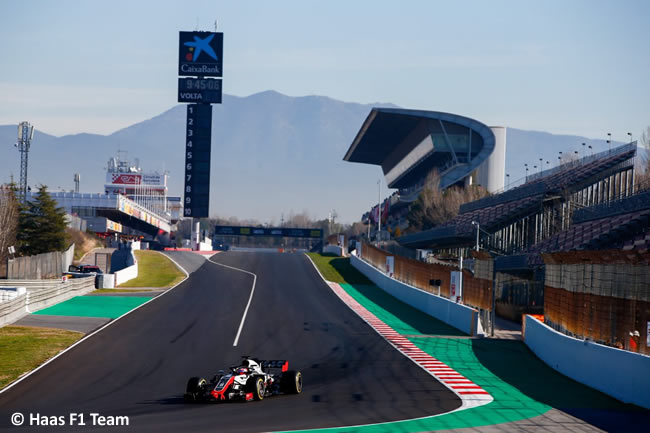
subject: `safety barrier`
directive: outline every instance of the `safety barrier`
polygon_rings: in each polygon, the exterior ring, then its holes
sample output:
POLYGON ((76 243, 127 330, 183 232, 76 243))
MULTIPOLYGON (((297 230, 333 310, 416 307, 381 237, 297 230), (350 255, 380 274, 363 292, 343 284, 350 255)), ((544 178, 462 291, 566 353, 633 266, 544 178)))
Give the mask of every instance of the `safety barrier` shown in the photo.
MULTIPOLYGON (((114 286, 117 287, 122 284, 138 276, 138 265, 137 260, 132 250, 130 250, 129 255, 127 261, 127 267, 116 272, 114 272, 115 277, 114 286)), ((139 248, 139 242, 138 245, 139 248)))
POLYGON ((10 301, 2 302, 0 304, 0 327, 13 322, 17 320, 26 314, 25 307, 27 295, 23 294, 15 298, 10 301))
POLYGON ((525 319, 524 341, 529 348, 550 367, 575 380, 605 393, 626 403, 632 403, 650 409, 650 377, 647 373, 650 369, 650 356, 635 353, 568 336, 554 330, 534 317, 527 315, 525 319))
POLYGON ((344 256, 343 249, 341 246, 333 245, 326 245, 323 249, 323 253, 328 254, 332 254, 336 255, 340 257, 344 256))
POLYGON ((19 257, 9 260, 7 272, 8 279, 34 279, 57 278, 61 276, 63 272, 66 272, 73 261, 75 244, 72 244, 66 251, 45 253, 33 256, 19 257))
POLYGON ((637 251, 601 250, 599 251, 575 251, 544 254, 545 270, 544 305, 545 323, 556 330, 578 338, 588 338, 597 342, 650 355, 649 322, 650 324, 650 254, 637 251))
POLYGON ((352 265, 379 287, 396 298, 429 315, 448 324, 469 335, 485 335, 480 323, 477 310, 464 305, 455 303, 444 297, 436 295, 392 278, 370 264, 353 255, 349 258, 352 265))
POLYGON ((63 282, 60 280, 6 280, 0 281, 0 287, 14 287, 18 286, 26 288, 26 294, 20 295, 10 301, 0 303, 0 326, 12 323, 29 313, 54 305, 76 296, 80 296, 89 293, 95 289, 94 277, 74 279, 63 282))
MULTIPOLYGON (((379 269, 385 269, 388 256, 394 257, 394 278, 408 285, 430 293, 436 293, 449 298, 451 286, 451 271, 457 271, 459 267, 439 264, 430 264, 393 254, 363 242, 361 248, 361 257, 367 262, 379 269), (439 290, 430 285, 430 280, 441 280, 441 285, 439 290)), ((491 310, 492 291, 492 270, 485 275, 481 273, 472 275, 466 268, 463 272, 463 284, 462 293, 463 303, 482 310, 491 310)))

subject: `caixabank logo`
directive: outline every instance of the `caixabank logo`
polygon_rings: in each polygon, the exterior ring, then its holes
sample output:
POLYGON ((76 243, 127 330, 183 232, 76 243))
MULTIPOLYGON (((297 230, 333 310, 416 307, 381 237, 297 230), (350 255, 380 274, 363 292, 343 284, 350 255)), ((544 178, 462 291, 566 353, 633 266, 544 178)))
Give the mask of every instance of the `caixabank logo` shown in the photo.
POLYGON ((179 76, 193 76, 222 77, 223 33, 205 32, 179 32, 179 76))

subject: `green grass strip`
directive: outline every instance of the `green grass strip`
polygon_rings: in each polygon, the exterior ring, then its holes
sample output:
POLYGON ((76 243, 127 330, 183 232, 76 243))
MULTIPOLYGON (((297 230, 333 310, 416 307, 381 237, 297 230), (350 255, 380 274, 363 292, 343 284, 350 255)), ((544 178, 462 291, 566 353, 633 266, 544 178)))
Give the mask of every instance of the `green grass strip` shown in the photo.
POLYGON ((117 318, 147 301, 152 297, 122 296, 78 296, 48 308, 38 311, 32 314, 41 315, 72 316, 109 318, 117 318))
POLYGON ((119 288, 136 287, 169 288, 185 278, 185 274, 167 257, 162 254, 155 251, 136 250, 135 254, 138 261, 138 277, 121 284, 119 288))
POLYGON ((81 338, 85 334, 77 332, 64 330, 45 328, 14 326, 5 326, 0 329, 0 389, 12 382, 25 373, 35 368, 81 338))

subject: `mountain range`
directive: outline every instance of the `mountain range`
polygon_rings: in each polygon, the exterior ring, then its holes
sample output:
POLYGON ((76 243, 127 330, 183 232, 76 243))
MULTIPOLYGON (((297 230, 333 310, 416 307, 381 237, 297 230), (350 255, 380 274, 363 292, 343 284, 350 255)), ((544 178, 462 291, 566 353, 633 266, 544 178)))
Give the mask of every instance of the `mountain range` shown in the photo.
MULTIPOLYGON (((321 96, 290 97, 274 91, 268 91, 244 97, 225 95, 222 104, 213 106, 211 181, 211 215, 278 223, 283 216, 305 212, 313 219, 324 219, 335 209, 340 221, 349 223, 360 219, 361 215, 377 202, 377 179, 383 177, 380 167, 344 162, 342 158, 372 107, 396 107, 391 104, 363 104, 344 102, 321 96)), ((32 185, 45 184, 53 191, 72 190, 74 172, 81 175, 81 192, 103 192, 108 160, 122 150, 132 162, 136 157, 145 171, 168 171, 170 195, 181 196, 183 185, 184 145, 186 110, 184 105, 177 105, 157 116, 107 135, 82 133, 58 137, 36 130, 29 154, 28 184, 32 185)), ((558 151, 587 153, 583 141, 597 152, 608 149, 606 142, 583 137, 522 130, 508 127, 507 134, 506 169, 512 182, 524 176, 524 162, 531 167, 539 163, 539 157, 551 165, 557 164, 558 151)), ((16 125, 1 125, 0 133, 0 183, 18 181, 20 170, 20 153, 10 145, 16 142, 16 125)), ((383 181, 382 198, 390 194, 383 181)))

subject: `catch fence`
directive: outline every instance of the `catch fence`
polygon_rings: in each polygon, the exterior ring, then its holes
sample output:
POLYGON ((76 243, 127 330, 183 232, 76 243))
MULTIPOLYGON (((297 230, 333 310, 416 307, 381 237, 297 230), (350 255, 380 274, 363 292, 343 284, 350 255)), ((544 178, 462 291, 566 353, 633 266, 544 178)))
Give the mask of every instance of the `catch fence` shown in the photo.
POLYGON ((650 254, 618 250, 616 251, 578 251, 559 253, 543 254, 546 269, 545 274, 544 311, 545 323, 559 331, 578 338, 590 339, 596 342, 650 355, 650 254))
MULTIPOLYGON (((451 272, 458 271, 459 267, 453 264, 447 265, 426 263, 392 254, 364 242, 362 246, 362 259, 384 272, 387 272, 386 257, 394 257, 394 273, 393 278, 410 285, 431 293, 438 294, 438 287, 430 285, 430 280, 441 280, 440 295, 448 298, 450 294, 451 272)), ((481 310, 492 311, 492 260, 482 260, 476 259, 474 264, 475 270, 474 275, 468 270, 463 269, 463 288, 462 292, 463 303, 481 310)))

